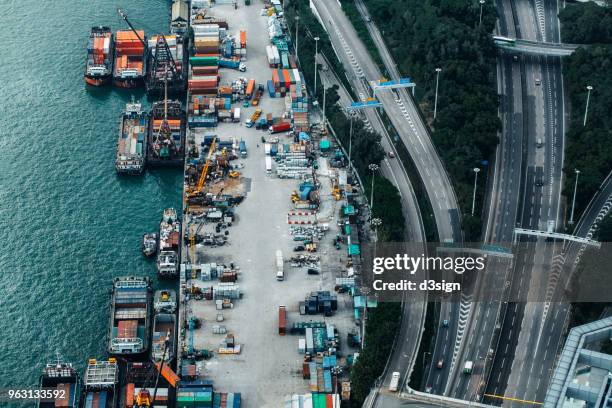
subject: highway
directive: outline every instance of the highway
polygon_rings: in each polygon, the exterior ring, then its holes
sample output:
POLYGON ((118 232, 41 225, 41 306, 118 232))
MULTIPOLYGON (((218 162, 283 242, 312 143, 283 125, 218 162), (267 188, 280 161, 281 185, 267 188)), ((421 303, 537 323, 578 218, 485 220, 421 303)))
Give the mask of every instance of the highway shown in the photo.
MULTIPOLYGON (((446 380, 450 373, 453 353, 461 342, 464 329, 460 327, 461 317, 469 313, 471 306, 468 297, 462 297, 461 301, 447 302, 442 302, 440 308, 439 321, 434 351, 429 361, 427 386, 431 388, 432 393, 443 393, 446 384, 446 380), (440 359, 446 362, 441 369, 437 369, 437 363, 440 359), (446 319, 449 323, 447 328, 442 324, 446 319)), ((399 79, 401 75, 394 60, 385 43, 380 31, 372 21, 366 6, 361 0, 357 0, 355 3, 382 59, 384 65, 391 79, 399 79)), ((453 210, 451 220, 454 231, 452 239, 456 242, 462 242, 459 230, 458 216, 454 216, 455 212, 453 210)), ((401 99, 403 108, 403 101, 410 101, 414 105, 412 97, 406 89, 400 89, 397 94, 401 99)), ((440 240, 445 236, 440 233, 440 222, 436 213, 440 240)), ((415 110, 410 117, 418 117, 419 113, 415 110)), ((431 173, 426 169, 426 177, 430 177, 431 173)), ((421 156, 421 164, 417 163, 418 168, 424 164, 421 156)), ((436 190, 433 195, 438 198, 436 190)), ((431 204, 435 206, 434 199, 431 204)))

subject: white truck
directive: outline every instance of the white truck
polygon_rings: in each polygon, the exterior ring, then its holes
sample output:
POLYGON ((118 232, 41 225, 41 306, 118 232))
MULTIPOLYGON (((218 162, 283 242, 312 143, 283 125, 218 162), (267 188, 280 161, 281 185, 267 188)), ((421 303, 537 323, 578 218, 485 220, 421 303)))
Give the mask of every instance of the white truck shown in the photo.
POLYGON ((400 373, 398 372, 393 372, 392 375, 389 387, 389 391, 393 392, 397 392, 398 390, 400 377, 400 373))
POLYGON ((283 281, 284 279, 284 264, 283 255, 281 250, 277 250, 276 253, 276 267, 277 271, 276 276, 277 281, 283 281))
POLYGON ((463 373, 468 375, 472 373, 473 365, 473 361, 466 361, 466 362, 463 369, 463 373))
POLYGON ((272 159, 270 156, 266 156, 265 159, 266 173, 267 175, 271 175, 272 171, 272 159))

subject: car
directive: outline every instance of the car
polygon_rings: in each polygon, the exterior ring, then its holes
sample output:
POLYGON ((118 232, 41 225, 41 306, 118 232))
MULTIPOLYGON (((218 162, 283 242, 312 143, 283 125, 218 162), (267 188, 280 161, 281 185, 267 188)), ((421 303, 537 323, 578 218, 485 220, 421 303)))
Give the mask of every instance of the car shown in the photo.
POLYGON ((538 78, 536 78, 535 81, 535 85, 537 86, 541 85, 541 80, 538 78))
POLYGON ((443 327, 448 327, 449 325, 449 321, 448 319, 444 319, 442 323, 443 327))
POLYGON ((516 55, 514 55, 513 58, 514 61, 518 61, 518 56, 516 55))
POLYGON ((370 21, 371 23, 371 18, 370 16, 366 16, 365 19, 365 21, 369 23, 370 21))
POLYGON ((541 187, 544 186, 544 180, 541 178, 540 178, 536 180, 535 184, 537 187, 541 187))
POLYGON ((436 366, 437 366, 438 369, 442 369, 444 365, 444 361, 442 359, 438 361, 436 366))
POLYGON ((390 158, 394 158, 396 157, 394 152, 393 151, 389 151, 388 153, 388 157, 390 158))
POLYGON ((431 386, 427 386, 425 389, 425 393, 432 393, 433 389, 431 386))

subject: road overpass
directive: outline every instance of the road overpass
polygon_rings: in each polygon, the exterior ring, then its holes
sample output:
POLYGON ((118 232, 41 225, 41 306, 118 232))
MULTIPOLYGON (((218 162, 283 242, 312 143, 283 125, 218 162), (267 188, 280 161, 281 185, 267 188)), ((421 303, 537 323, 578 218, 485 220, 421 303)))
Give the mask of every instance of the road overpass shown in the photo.
POLYGON ((571 55, 580 45, 570 44, 547 42, 535 41, 523 39, 518 39, 510 38, 501 40, 499 36, 492 36, 497 47, 506 50, 518 53, 534 55, 557 57, 563 57, 571 55))

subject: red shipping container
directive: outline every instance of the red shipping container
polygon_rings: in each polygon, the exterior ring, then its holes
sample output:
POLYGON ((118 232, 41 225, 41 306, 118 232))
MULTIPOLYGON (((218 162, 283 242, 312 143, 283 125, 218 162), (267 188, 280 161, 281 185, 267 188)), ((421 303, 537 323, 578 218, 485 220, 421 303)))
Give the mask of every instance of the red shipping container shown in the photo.
MULTIPOLYGON (((285 306, 279 306, 279 318, 278 329, 279 335, 285 335, 286 333, 286 311, 285 306)), ((274 126, 276 126, 277 125, 272 125, 274 130, 274 126)))
POLYGON ((99 407, 99 392, 98 394, 97 392, 93 394, 92 408, 105 408, 103 407, 99 407))
POLYGON ((132 408, 134 403, 134 396, 135 384, 133 383, 128 383, 126 386, 126 393, 125 408, 132 408))

